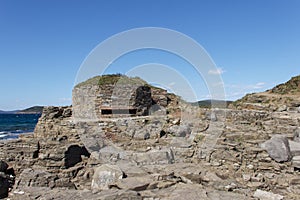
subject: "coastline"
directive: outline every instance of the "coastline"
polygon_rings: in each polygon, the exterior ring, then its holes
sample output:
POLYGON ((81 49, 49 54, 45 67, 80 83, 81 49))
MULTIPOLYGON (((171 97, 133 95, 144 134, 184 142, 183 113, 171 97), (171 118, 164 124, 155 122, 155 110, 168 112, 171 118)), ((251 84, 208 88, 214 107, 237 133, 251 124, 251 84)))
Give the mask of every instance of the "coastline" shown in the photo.
POLYGON ((0 140, 6 140, 17 139, 23 136, 20 136, 20 135, 33 133, 36 126, 41 115, 42 114, 36 113, 31 113, 33 114, 27 113, 18 113, 20 114, 12 113, 8 113, 6 114, 0 114, 0 140))
POLYGON ((11 113, 14 114, 33 114, 40 115, 43 113, 39 112, 17 112, 15 113, 11 113))

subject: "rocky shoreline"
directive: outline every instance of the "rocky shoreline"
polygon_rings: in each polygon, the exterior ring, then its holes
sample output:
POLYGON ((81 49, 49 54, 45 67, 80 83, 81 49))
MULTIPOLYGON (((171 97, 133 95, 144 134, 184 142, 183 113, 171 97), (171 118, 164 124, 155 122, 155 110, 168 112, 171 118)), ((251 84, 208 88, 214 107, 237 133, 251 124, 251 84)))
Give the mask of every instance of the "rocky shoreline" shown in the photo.
MULTIPOLYGON (((117 142, 112 145, 108 151, 99 152, 107 160, 100 160, 98 155, 88 150, 93 145, 86 147, 82 142, 78 129, 72 120, 72 107, 47 107, 44 111, 36 128, 34 135, 24 135, 19 140, 0 142, 1 151, 0 158, 8 164, 15 174, 15 183, 9 194, 9 199, 125 199, 255 199, 299 199, 300 195, 299 162, 299 138, 300 113, 278 112, 273 113, 251 110, 226 110, 226 118, 221 135, 218 139, 217 144, 209 155, 202 157, 201 152, 202 144, 211 132, 216 131, 217 127, 205 129, 210 119, 209 109, 198 109, 203 118, 203 129, 191 126, 190 134, 174 136, 170 133, 145 140, 139 138, 121 141, 114 138, 117 142), (117 150, 123 147, 122 152, 128 156, 122 156, 117 150), (276 142, 279 142, 283 149, 278 149, 276 142), (277 159, 278 155, 286 159, 277 159), (276 148, 272 149, 273 142, 276 148)), ((221 110, 215 112, 217 120, 221 120, 221 110)), ((7 177, 6 173, 1 171, 1 181, 7 177)), ((172 126, 177 123, 173 118, 172 126)))
MULTIPOLYGON (((179 106, 179 98, 156 88, 154 93, 150 93, 149 87, 143 87, 128 99, 137 109, 136 113, 112 115, 107 108, 113 109, 117 107, 105 107, 104 111, 100 109, 95 111, 94 101, 99 106, 111 103, 106 97, 113 92, 109 87, 103 87, 108 94, 102 95, 97 87, 84 85, 85 89, 77 88, 76 95, 83 93, 91 99, 84 99, 79 96, 75 97, 75 111, 81 111, 74 114, 74 107, 45 107, 33 134, 22 135, 18 140, 0 141, 0 174, 1 198, 14 199, 118 199, 157 200, 190 199, 224 200, 241 199, 265 200, 300 199, 300 115, 297 99, 283 109, 278 109, 281 105, 277 105, 276 109, 263 109, 275 104, 276 98, 272 102, 256 100, 256 96, 251 96, 252 101, 248 102, 241 100, 230 108, 209 109, 192 106, 184 103, 179 106), (152 111, 147 116, 148 109, 163 107, 152 111), (149 98, 146 102, 142 97, 149 98), (84 112, 86 109, 93 112, 84 112)), ((285 103, 284 96, 280 96, 280 103, 285 103)), ((120 95, 127 95, 126 91, 120 95)))

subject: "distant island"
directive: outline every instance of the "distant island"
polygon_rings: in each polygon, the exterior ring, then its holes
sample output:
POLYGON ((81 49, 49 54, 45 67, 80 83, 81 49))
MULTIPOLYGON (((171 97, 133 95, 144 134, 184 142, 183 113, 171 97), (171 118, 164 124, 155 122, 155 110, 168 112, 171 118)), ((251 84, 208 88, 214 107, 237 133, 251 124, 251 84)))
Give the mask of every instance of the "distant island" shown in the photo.
POLYGON ((0 110, 0 114, 41 114, 43 110, 44 106, 35 106, 21 110, 8 111, 4 111, 0 110))

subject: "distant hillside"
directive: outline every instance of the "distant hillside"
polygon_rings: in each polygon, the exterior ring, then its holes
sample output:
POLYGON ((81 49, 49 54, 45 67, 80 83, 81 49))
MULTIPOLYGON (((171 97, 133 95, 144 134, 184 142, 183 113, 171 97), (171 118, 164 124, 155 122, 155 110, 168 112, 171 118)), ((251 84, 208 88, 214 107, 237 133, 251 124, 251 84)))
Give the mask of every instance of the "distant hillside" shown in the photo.
POLYGON ((192 105, 197 106, 204 108, 211 108, 212 104, 216 107, 225 107, 223 106, 227 107, 230 103, 231 105, 232 101, 216 100, 204 100, 200 101, 192 103, 192 105))
POLYGON ((257 110, 280 111, 293 111, 297 112, 300 111, 300 75, 292 78, 288 81, 286 83, 280 84, 269 90, 260 93, 248 94, 244 97, 232 103, 231 107, 234 107, 240 109, 253 109, 257 110))
POLYGON ((18 112, 18 110, 16 111, 6 111, 0 110, 0 114, 13 114, 17 112, 18 112))
POLYGON ((16 113, 23 114, 29 114, 42 113, 44 107, 42 106, 35 106, 22 110, 21 110, 16 113))
POLYGON ((297 77, 294 77, 287 82, 279 85, 268 91, 269 93, 286 94, 299 94, 300 92, 300 76, 295 76, 297 77))

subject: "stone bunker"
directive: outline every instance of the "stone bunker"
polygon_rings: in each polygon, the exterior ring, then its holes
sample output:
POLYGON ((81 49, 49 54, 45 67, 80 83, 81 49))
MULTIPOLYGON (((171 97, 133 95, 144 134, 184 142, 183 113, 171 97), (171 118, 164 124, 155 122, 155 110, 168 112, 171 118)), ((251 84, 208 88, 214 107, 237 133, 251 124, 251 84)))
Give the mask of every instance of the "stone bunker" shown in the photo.
POLYGON ((73 115, 76 120, 96 120, 104 118, 136 117, 139 116, 147 116, 153 112, 163 109, 165 110, 168 105, 175 96, 167 93, 167 91, 163 89, 151 86, 141 79, 136 77, 132 78, 122 75, 106 75, 102 76, 97 76, 77 85, 73 90, 73 115))

